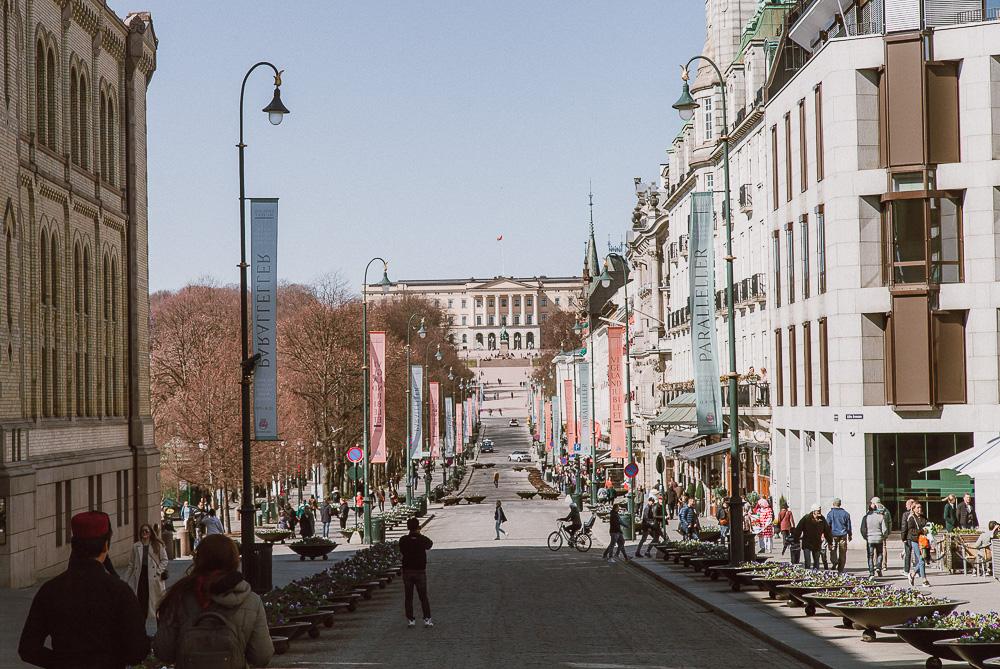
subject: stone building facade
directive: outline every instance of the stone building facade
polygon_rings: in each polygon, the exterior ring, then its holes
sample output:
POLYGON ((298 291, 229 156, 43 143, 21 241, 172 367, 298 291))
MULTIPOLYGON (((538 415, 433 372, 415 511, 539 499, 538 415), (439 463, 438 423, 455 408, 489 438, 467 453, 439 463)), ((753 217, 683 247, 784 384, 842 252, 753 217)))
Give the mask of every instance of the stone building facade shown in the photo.
POLYGON ((124 557, 140 523, 159 519, 158 452, 154 446, 149 391, 149 321, 147 243, 146 90, 156 66, 157 42, 148 13, 119 18, 100 0, 0 0, 2 78, 0 84, 0 206, 2 210, 3 247, 0 261, 0 587, 20 587, 63 570, 70 551, 69 518, 81 511, 100 508, 111 515, 114 531, 113 558, 124 557))

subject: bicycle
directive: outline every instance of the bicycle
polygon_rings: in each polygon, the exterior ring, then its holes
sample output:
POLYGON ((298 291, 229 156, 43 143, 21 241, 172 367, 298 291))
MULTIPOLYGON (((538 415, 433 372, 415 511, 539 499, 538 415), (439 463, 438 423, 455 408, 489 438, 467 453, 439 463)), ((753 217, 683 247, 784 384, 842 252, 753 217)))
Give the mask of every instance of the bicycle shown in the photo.
POLYGON ((573 541, 570 540, 570 535, 565 526, 560 524, 558 530, 552 532, 549 536, 547 542, 548 548, 552 551, 556 551, 560 550, 564 543, 570 545, 580 552, 586 552, 591 548, 592 542, 589 534, 583 527, 578 531, 573 541))

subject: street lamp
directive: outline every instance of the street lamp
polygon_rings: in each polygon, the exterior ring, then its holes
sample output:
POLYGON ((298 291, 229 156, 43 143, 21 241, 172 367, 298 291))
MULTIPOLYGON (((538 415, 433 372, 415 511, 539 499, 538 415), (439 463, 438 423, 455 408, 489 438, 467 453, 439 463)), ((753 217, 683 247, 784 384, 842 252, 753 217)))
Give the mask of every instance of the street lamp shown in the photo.
POLYGON ((363 293, 362 337, 363 371, 363 456, 364 466, 363 470, 364 490, 364 532, 369 544, 373 543, 371 531, 371 502, 369 498, 369 462, 370 456, 369 447, 370 432, 369 417, 369 355, 367 315, 368 272, 373 262, 380 261, 383 265, 383 277, 377 284, 384 292, 392 285, 387 274, 387 263, 382 257, 375 257, 370 260, 366 266, 364 274, 363 293))
MULTIPOLYGON (((412 314, 409 318, 407 324, 407 342, 405 347, 407 379, 405 397, 406 404, 405 413, 407 418, 406 429, 406 501, 408 505, 413 503, 413 492, 411 468, 412 424, 411 399, 411 389, 412 381, 410 359, 411 348, 410 343, 410 335, 414 328, 411 322, 420 314, 412 314)), ((426 338, 425 319, 421 317, 419 326, 416 330, 420 338, 426 338)))
POLYGON ((682 69, 681 76, 683 83, 681 96, 673 106, 683 120, 690 120, 699 105, 690 95, 688 83, 690 65, 698 60, 704 61, 713 68, 717 76, 717 84, 721 92, 723 131, 721 137, 724 174, 724 213, 726 232, 726 297, 728 322, 729 392, 730 418, 729 422, 730 440, 730 563, 735 566, 744 560, 744 552, 742 514, 742 496, 740 488, 739 447, 738 375, 736 369, 734 293, 733 276, 732 228, 730 192, 729 141, 727 114, 726 91, 721 71, 712 59, 699 55, 690 59, 682 69))
POLYGON ((260 586, 257 575, 254 528, 253 490, 251 468, 250 387, 258 356, 251 357, 249 351, 249 331, 246 244, 245 146, 244 137, 244 101, 246 84, 250 76, 258 67, 265 66, 272 68, 274 79, 274 96, 270 104, 264 109, 273 125, 279 124, 285 114, 290 112, 280 101, 281 72, 270 62, 263 61, 255 64, 247 72, 242 82, 240 95, 238 160, 239 170, 240 233, 240 304, 241 326, 241 412, 242 481, 241 528, 242 566, 244 577, 252 586, 260 586))
MULTIPOLYGON (((603 270, 598 279, 604 288, 610 287, 612 281, 608 269, 608 261, 613 258, 620 259, 623 269, 623 277, 625 335, 625 379, 626 401, 626 435, 627 457, 629 463, 634 462, 633 441, 633 427, 631 403, 630 362, 631 357, 630 344, 630 312, 627 286, 629 273, 628 263, 625 257, 617 253, 610 253, 607 257, 603 270)), ((635 479, 631 476, 632 480, 627 495, 629 526, 633 526, 635 511, 635 501, 634 497, 635 479)), ((609 349, 609 356, 613 353, 609 349)))

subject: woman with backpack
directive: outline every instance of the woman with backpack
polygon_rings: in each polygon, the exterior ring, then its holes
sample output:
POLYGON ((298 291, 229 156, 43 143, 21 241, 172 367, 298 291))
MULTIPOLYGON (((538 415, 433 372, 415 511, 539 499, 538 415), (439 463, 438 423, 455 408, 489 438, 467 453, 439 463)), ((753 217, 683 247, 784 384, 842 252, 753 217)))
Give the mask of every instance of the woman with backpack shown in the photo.
POLYGON ((158 610, 158 628, 153 643, 154 654, 159 659, 175 665, 176 669, 235 669, 249 666, 266 667, 275 652, 268 629, 266 613, 261 599, 239 573, 239 553, 235 542, 224 535, 209 535, 199 544, 190 573, 169 589, 158 610))

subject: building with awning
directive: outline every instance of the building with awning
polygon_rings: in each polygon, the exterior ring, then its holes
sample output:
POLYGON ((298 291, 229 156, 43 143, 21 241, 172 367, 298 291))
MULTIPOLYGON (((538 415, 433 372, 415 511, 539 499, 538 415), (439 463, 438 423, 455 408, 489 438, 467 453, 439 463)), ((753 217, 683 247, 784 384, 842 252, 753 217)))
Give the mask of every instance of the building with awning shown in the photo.
POLYGON ((1000 435, 950 456, 921 469, 921 473, 938 472, 938 481, 946 481, 955 478, 966 484, 966 490, 971 490, 970 481, 962 480, 966 477, 975 482, 976 506, 981 525, 985 525, 989 519, 1000 519, 1000 435))

